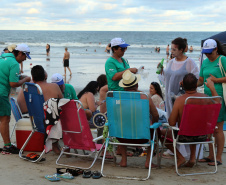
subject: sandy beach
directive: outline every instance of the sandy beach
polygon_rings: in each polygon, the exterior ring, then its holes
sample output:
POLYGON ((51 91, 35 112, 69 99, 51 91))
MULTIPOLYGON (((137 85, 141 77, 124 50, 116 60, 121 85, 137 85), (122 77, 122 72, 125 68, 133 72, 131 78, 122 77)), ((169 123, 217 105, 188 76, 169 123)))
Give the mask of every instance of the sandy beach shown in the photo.
MULTIPOLYGON (((84 179, 81 175, 76 177, 72 180, 67 180, 63 179, 59 182, 55 183, 70 184, 92 184, 96 185, 113 184, 156 184, 166 184, 170 185, 189 184, 225 184, 226 178, 225 174, 226 172, 226 168, 224 164, 218 167, 218 173, 211 175, 205 175, 191 176, 181 177, 176 174, 174 164, 174 160, 173 155, 170 159, 162 158, 162 168, 158 169, 152 168, 151 178, 146 181, 128 180, 112 178, 107 178, 103 177, 100 179, 91 179, 93 178, 84 179)), ((45 161, 36 164, 20 159, 18 155, 0 155, 0 171, 1 185, 6 184, 11 185, 16 184, 21 185, 30 184, 32 185, 49 184, 53 183, 44 178, 45 175, 51 175, 56 173, 56 168, 62 167, 55 164, 56 160, 58 156, 52 152, 44 155, 45 161)), ((112 160, 107 160, 105 163, 104 173, 107 175, 120 175, 141 177, 145 177, 147 174, 147 169, 144 168, 145 160, 146 157, 128 157, 128 167, 124 168, 119 166, 118 164, 121 160, 121 156, 117 155, 117 165, 115 166, 112 160)), ((207 163, 198 163, 198 165, 191 169, 183 167, 180 169, 182 173, 185 172, 189 172, 193 171, 197 172, 201 170, 213 170, 214 167, 207 166, 207 163)), ((87 165, 91 162, 90 160, 72 157, 73 158, 67 158, 63 156, 62 160, 68 164, 87 165)), ((99 158, 91 170, 96 171, 94 170, 100 171, 101 167, 101 162, 102 158, 99 158)), ((12 115, 10 123, 10 127, 14 126, 15 120, 12 115)), ((223 157, 223 164, 226 160, 226 156, 224 152, 223 157)), ((12 140, 12 142, 16 142, 14 133, 12 140)), ((3 142, 1 137, 0 142, 0 146, 3 146, 3 142)), ((154 157, 152 162, 156 163, 156 157, 154 157)), ((208 153, 204 151, 204 156, 208 156, 208 153)))

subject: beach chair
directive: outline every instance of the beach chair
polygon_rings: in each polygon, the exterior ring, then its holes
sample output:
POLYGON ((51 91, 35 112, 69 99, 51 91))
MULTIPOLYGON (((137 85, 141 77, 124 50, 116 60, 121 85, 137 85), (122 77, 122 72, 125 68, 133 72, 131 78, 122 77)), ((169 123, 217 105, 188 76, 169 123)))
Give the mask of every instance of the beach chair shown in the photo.
POLYGON ((11 97, 10 99, 11 109, 13 114, 16 121, 14 125, 10 135, 10 139, 11 139, 16 127, 17 123, 21 118, 22 120, 22 114, 19 106, 15 98, 11 97))
POLYGON ((105 177, 114 177, 103 174, 105 158, 107 150, 108 144, 117 145, 139 146, 144 147, 151 147, 150 163, 149 164, 148 174, 146 178, 129 177, 113 176, 117 178, 132 179, 146 180, 150 177, 151 171, 151 166, 153 154, 155 134, 157 129, 161 124, 156 123, 151 126, 150 125, 149 101, 148 97, 145 93, 139 92, 130 92, 108 91, 106 101, 107 108, 108 122, 109 135, 106 139, 106 141, 103 159, 102 158, 101 174, 105 177), (135 140, 140 139, 144 139, 148 141, 147 143, 139 144, 123 143, 115 142, 115 138, 119 138, 135 140), (150 133, 150 128, 154 129, 152 140, 150 133))
POLYGON ((72 100, 66 104, 62 106, 61 105, 62 111, 60 117, 62 127, 63 135, 63 139, 64 147, 62 147, 61 152, 57 160, 56 159, 56 164, 59 165, 76 168, 83 169, 91 169, 94 164, 101 151, 104 146, 104 144, 96 144, 95 142, 103 138, 102 136, 98 137, 99 138, 93 139, 93 138, 86 115, 81 102, 77 100, 72 100), (64 155, 69 155, 81 157, 86 157, 92 158, 90 157, 94 156, 94 158, 90 166, 87 167, 81 166, 70 165, 65 163, 59 162, 61 158, 64 155), (82 153, 84 154, 74 153, 68 152, 68 149, 81 150, 86 151, 82 153))
POLYGON ((29 115, 32 127, 32 131, 20 150, 19 155, 20 158, 33 162, 33 163, 38 162, 41 160, 45 152, 44 148, 44 133, 45 135, 44 121, 45 117, 44 116, 44 112, 43 108, 44 98, 43 96, 41 87, 37 84, 31 83, 26 82, 23 86, 24 94, 25 99, 28 110, 29 115), (32 160, 24 156, 22 156, 24 149, 27 145, 34 134, 38 135, 36 133, 40 134, 42 137, 40 139, 39 144, 42 145, 43 145, 43 150, 36 160, 32 160))
MULTIPOLYGON (((174 152, 175 164, 176 172, 179 176, 194 175, 208 174, 212 174, 217 172, 217 167, 215 149, 215 139, 213 135, 221 107, 221 103, 211 104, 205 104, 203 105, 194 103, 198 101, 196 100, 203 101, 210 100, 214 102, 214 98, 222 98, 219 96, 215 96, 213 97, 188 97, 185 102, 183 113, 181 121, 180 126, 179 128, 175 127, 170 127, 172 128, 173 142, 174 152), (193 173, 183 174, 179 173, 177 165, 176 144, 182 145, 199 144, 200 144, 199 151, 200 152, 201 147, 203 144, 207 144, 209 143, 213 145, 214 158, 215 166, 215 170, 210 172, 203 172, 193 173), (189 136, 198 136, 207 135, 211 133, 211 137, 205 141, 199 142, 180 142, 179 139, 180 135, 189 136), (174 131, 178 131, 177 136, 176 135, 174 131)), ((199 158, 199 154, 196 160, 196 165, 197 163, 199 158)))

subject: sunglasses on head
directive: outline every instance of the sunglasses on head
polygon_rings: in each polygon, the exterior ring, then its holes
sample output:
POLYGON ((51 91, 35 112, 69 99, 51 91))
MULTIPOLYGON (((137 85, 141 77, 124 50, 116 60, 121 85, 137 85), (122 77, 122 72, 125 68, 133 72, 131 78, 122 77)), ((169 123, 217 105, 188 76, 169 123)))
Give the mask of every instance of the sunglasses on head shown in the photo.
POLYGON ((120 47, 120 50, 124 52, 126 49, 127 51, 127 47, 123 48, 120 47))

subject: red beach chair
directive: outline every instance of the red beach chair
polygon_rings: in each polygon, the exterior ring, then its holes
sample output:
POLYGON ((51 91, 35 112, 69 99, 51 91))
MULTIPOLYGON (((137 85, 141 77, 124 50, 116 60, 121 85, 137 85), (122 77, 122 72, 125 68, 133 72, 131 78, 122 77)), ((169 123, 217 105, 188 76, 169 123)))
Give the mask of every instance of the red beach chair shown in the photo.
POLYGON ((101 136, 95 139, 94 140, 86 117, 86 116, 85 112, 80 101, 76 100, 72 100, 60 108, 62 108, 62 111, 60 117, 61 122, 62 126, 63 136, 64 147, 63 147, 59 156, 57 160, 56 159, 56 164, 59 165, 78 168, 83 169, 88 169, 92 168, 104 145, 105 144, 96 144, 95 141, 96 141, 103 138, 101 136), (60 163, 59 162, 59 161, 63 154, 76 156, 83 157, 90 157, 94 154, 94 159, 92 163, 89 167, 74 166, 66 164, 60 163), (88 151, 89 154, 82 152, 85 154, 82 154, 66 152, 67 149, 71 149, 88 151))
MULTIPOLYGON (((174 150, 175 164, 176 171, 179 176, 191 175, 212 174, 217 172, 217 165, 216 160, 215 147, 214 145, 215 139, 213 135, 221 107, 221 103, 210 104, 206 104, 202 105, 201 104, 197 104, 197 100, 202 101, 210 100, 214 102, 215 97, 216 98, 221 98, 220 96, 217 96, 213 97, 188 97, 185 102, 182 118, 179 128, 175 127, 172 127, 173 143, 174 150), (210 142, 213 146, 214 154, 215 170, 210 172, 203 172, 186 174, 182 174, 178 172, 177 164, 176 147, 177 144, 181 145, 200 144, 199 153, 201 148, 202 144, 206 144, 210 142), (179 142, 179 137, 180 135, 187 136, 198 136, 207 135, 210 134, 212 136, 205 141, 199 142, 179 142), (177 129, 178 133, 176 137, 174 131, 177 129)), ((197 163, 199 156, 199 154, 195 162, 197 163)))

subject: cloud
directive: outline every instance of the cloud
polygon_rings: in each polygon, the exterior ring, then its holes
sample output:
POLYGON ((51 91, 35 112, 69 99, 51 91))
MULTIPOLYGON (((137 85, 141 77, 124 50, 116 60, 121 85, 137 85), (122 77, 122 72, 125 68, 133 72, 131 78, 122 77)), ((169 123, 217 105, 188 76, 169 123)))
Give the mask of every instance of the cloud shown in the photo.
POLYGON ((33 8, 30 9, 26 12, 29 14, 38 14, 39 12, 37 9, 33 8))
POLYGON ((0 19, 1 29, 32 29, 67 30, 100 30, 119 31, 123 30, 134 31, 134 30, 141 31, 203 31, 221 31, 225 30, 224 26, 225 22, 223 18, 226 14, 225 10, 226 6, 226 2, 222 0, 215 1, 209 0, 191 0, 189 1, 173 0, 168 1, 164 0, 153 1, 147 0, 91 0, 37 0, 23 0, 22 2, 19 0, 9 0, 11 1, 2 0, 0 8, 0 19), (15 24, 10 24, 7 22, 12 22, 15 24), (33 19, 28 19, 30 17, 33 19))

